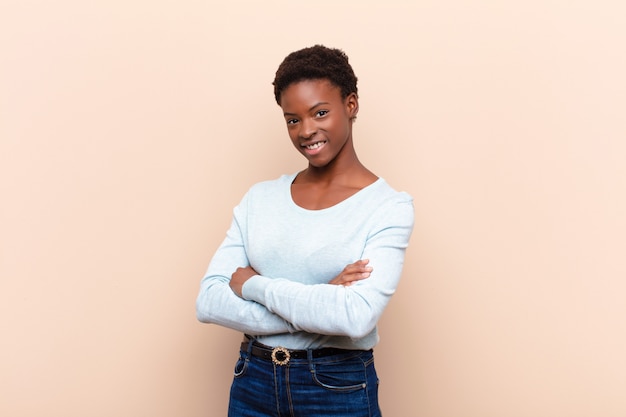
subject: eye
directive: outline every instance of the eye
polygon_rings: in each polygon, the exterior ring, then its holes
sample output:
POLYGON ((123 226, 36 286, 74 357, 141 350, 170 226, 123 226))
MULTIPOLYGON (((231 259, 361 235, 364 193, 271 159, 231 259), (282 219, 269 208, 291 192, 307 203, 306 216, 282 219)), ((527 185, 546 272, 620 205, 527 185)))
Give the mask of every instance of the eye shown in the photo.
POLYGON ((330 111, 326 110, 320 110, 316 112, 316 116, 318 117, 322 117, 326 115, 330 111))
POLYGON ((297 123, 299 121, 296 119, 287 119, 286 122, 288 125, 292 125, 297 123))

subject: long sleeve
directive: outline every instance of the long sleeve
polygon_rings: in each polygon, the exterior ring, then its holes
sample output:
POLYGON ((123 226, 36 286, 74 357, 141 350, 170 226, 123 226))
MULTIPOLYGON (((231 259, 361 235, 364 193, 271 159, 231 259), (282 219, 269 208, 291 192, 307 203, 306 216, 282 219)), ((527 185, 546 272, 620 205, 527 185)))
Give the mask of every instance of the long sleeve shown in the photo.
POLYGON ((196 314, 199 321, 206 323, 213 323, 249 334, 273 334, 294 332, 295 330, 286 320, 268 311, 266 307, 253 301, 244 300, 236 295, 229 286, 230 277, 237 267, 250 265, 245 250, 240 222, 245 227, 246 218, 245 214, 246 198, 244 197, 241 204, 235 208, 233 220, 225 238, 213 257, 206 273, 200 284, 200 291, 196 301, 196 314))

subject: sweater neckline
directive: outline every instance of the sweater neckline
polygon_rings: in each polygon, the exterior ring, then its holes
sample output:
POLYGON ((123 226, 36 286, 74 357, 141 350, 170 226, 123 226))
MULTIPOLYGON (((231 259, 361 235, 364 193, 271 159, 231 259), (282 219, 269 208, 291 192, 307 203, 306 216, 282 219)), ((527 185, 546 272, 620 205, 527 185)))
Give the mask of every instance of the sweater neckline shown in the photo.
POLYGON ((298 172, 285 176, 287 180, 285 190, 287 195, 287 199, 292 207, 293 207, 304 212, 313 213, 325 213, 339 208, 362 196, 385 181, 382 177, 378 177, 376 181, 364 187, 355 193, 343 200, 329 207, 321 209, 307 209, 295 203, 291 191, 291 186, 298 173, 298 172))

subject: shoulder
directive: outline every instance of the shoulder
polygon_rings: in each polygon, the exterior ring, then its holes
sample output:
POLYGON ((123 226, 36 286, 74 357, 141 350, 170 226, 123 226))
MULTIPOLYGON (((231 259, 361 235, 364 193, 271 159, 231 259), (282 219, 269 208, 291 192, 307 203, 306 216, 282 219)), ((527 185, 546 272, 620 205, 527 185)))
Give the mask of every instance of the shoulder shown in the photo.
POLYGON ((370 207, 372 210, 370 215, 374 221, 386 223, 397 223, 412 226, 414 219, 414 213, 413 198, 408 192, 396 190, 381 177, 376 183, 372 184, 373 187, 370 193, 371 203, 370 207))
POLYGON ((275 192, 289 188, 296 174, 284 174, 277 178, 269 180, 258 182, 252 185, 249 189, 247 193, 248 194, 256 195, 261 194, 266 194, 275 192))
POLYGON ((379 178, 376 182, 371 185, 372 191, 372 197, 380 201, 382 205, 408 204, 413 205, 413 197, 408 192, 402 191, 398 191, 385 181, 383 178, 379 178))
POLYGON ((248 206, 251 204, 258 205, 258 204, 265 205, 278 204, 281 198, 286 195, 296 174, 284 174, 277 178, 254 183, 246 192, 242 198, 239 205, 243 207, 248 206))

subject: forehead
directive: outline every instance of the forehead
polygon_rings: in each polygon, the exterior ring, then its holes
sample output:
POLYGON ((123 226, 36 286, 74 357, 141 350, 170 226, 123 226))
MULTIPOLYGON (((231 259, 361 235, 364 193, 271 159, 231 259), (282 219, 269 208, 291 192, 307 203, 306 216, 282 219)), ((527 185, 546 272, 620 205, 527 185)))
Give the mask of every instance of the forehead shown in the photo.
POLYGON ((306 106, 311 106, 321 102, 331 103, 337 101, 342 101, 341 93, 341 89, 330 81, 326 79, 312 79, 310 80, 304 80, 292 83, 281 93, 281 106, 284 110, 289 107, 306 106))

